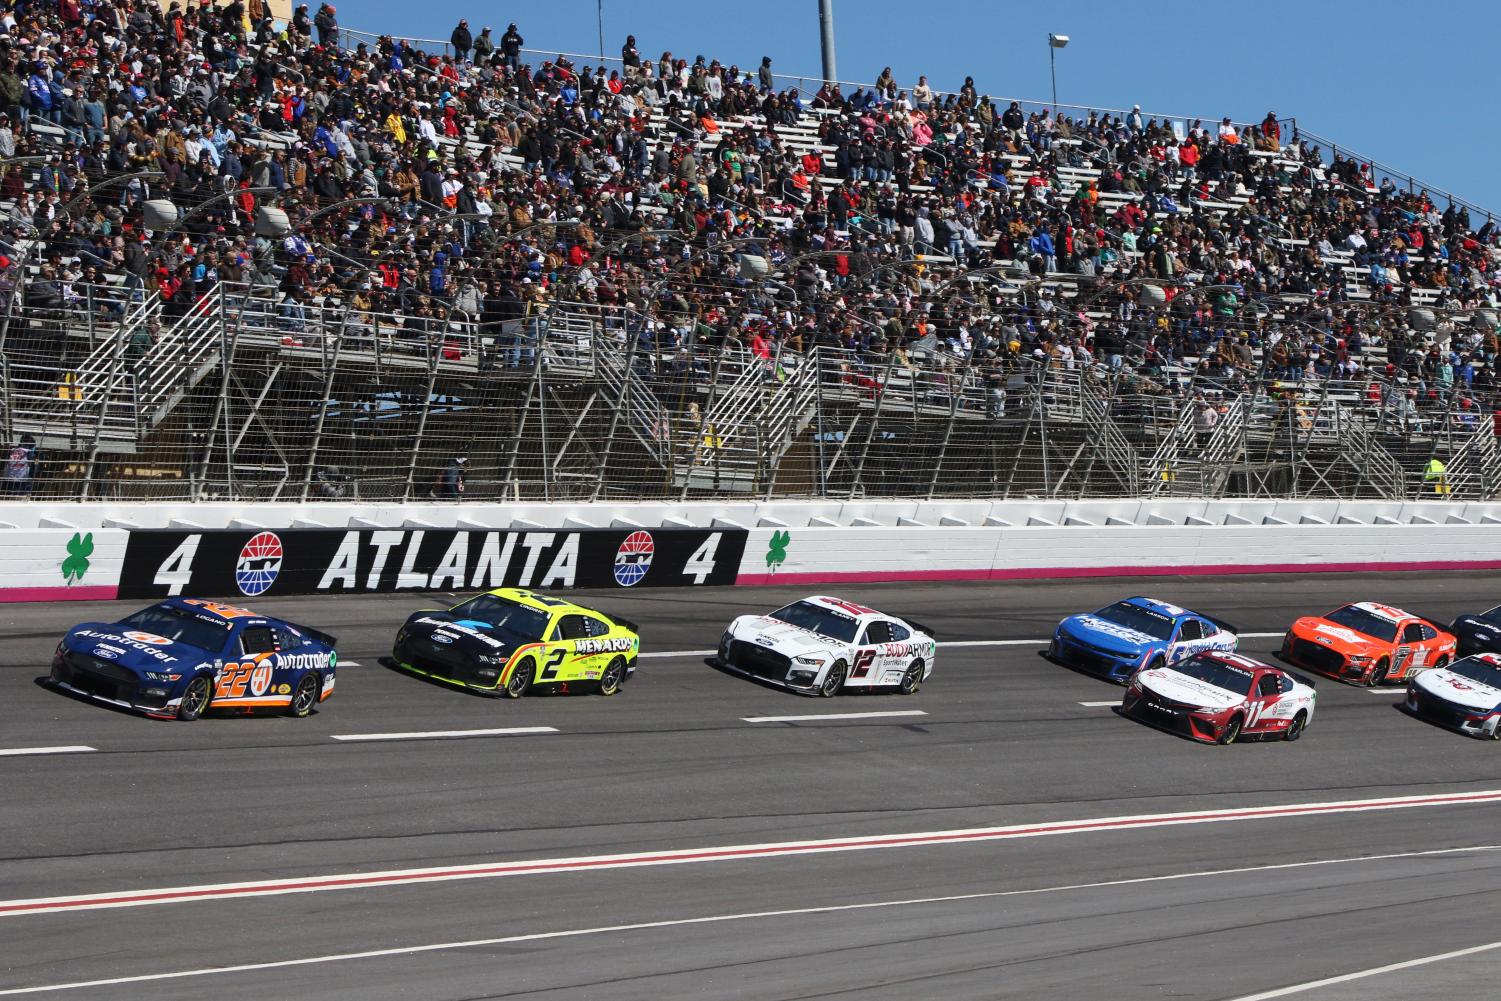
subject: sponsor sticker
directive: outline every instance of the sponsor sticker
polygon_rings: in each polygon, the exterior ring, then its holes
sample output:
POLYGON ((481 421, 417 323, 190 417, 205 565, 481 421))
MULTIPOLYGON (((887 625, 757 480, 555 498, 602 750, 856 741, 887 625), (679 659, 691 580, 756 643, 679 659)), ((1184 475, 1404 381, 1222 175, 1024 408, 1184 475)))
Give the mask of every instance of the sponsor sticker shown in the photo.
POLYGON ((620 545, 617 551, 613 567, 614 576, 617 583, 624 587, 630 587, 639 583, 646 575, 652 562, 655 550, 654 540, 649 532, 643 530, 632 532, 620 545))
POLYGON ((272 532, 261 532, 254 536, 242 547, 235 567, 234 576, 237 587, 247 596, 254 597, 266 592, 275 582, 280 573, 284 554, 282 543, 278 535, 272 532))

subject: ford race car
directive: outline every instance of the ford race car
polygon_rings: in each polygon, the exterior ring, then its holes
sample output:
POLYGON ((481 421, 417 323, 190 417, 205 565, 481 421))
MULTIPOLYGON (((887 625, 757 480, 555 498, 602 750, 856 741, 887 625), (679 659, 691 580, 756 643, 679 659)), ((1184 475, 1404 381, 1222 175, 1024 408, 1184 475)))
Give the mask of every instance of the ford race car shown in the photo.
POLYGON ((1343 606, 1323 617, 1300 617, 1285 634, 1280 655, 1286 662, 1343 680, 1372 687, 1403 680, 1422 669, 1445 666, 1455 657, 1456 637, 1438 629, 1432 622, 1393 607, 1366 601, 1343 606))
POLYGON ((765 615, 744 615, 733 620, 719 641, 717 662, 728 669, 810 695, 830 697, 847 688, 891 687, 903 694, 914 694, 933 671, 937 643, 927 627, 832 597, 811 596, 765 615))
POLYGON ((1501 653, 1501 605, 1475 615, 1462 615, 1454 620, 1449 631, 1457 638, 1457 656, 1467 656, 1478 653, 1501 653))
POLYGON ((1424 671, 1411 678, 1402 707, 1410 713, 1476 738, 1501 739, 1501 655, 1486 653, 1463 658, 1446 667, 1424 671))
POLYGON ((1154 599, 1139 596, 1125 599, 1092 613, 1071 616, 1059 623, 1046 655, 1049 659, 1104 676, 1118 683, 1125 683, 1135 671, 1146 667, 1161 666, 1204 651, 1234 651, 1239 643, 1233 627, 1215 618, 1154 599))
POLYGON ((334 636, 233 606, 199 599, 170 598, 113 623, 86 622, 69 630, 55 651, 50 680, 56 688, 162 719, 195 720, 209 710, 248 712, 278 711, 304 718, 334 691, 337 660, 334 636))
POLYGON ((411 615, 397 634, 393 651, 395 665, 420 676, 497 696, 519 698, 531 692, 568 692, 571 685, 584 685, 604 696, 614 695, 634 673, 639 653, 638 626, 562 599, 513 588, 501 588, 475 596, 444 611, 419 611, 411 615))
POLYGON ((1156 666, 1137 673, 1132 679, 1120 707, 1123 714, 1151 725, 1206 743, 1228 744, 1246 738, 1297 740, 1313 716, 1317 694, 1309 681, 1291 673, 1235 653, 1203 652, 1169 666, 1156 666))

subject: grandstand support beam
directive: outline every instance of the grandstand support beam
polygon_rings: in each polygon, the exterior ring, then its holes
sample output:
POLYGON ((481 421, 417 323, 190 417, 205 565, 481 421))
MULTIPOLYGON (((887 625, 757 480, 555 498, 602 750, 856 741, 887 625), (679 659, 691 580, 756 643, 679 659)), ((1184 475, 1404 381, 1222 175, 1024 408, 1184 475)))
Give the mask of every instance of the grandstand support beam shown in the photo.
MULTIPOLYGON (((339 334, 334 343, 332 353, 328 358, 323 385, 323 391, 306 466, 301 501, 305 504, 309 499, 312 478, 317 467, 329 404, 333 391, 334 382, 345 336, 347 332, 348 310, 342 314, 339 334)), ((378 345, 379 339, 378 335, 372 339, 378 345)))
MULTIPOLYGON (((600 459, 599 473, 590 502, 597 502, 601 496, 607 476, 620 420, 630 401, 631 378, 640 337, 631 337, 627 328, 628 347, 621 378, 621 385, 616 404, 610 420, 603 453, 600 459)), ((671 460, 669 451, 669 473, 671 460)))
POLYGON ((873 412, 858 462, 851 481, 850 492, 851 499, 855 496, 854 492, 858 485, 863 491, 863 474, 871 444, 880 418, 888 387, 897 356, 896 351, 889 351, 887 365, 878 390, 873 412))
POLYGON ((823 77, 825 83, 832 83, 838 80, 836 65, 833 0, 819 0, 819 13, 823 77))
POLYGON ((428 371, 423 404, 410 455, 407 482, 403 497, 404 501, 410 501, 414 498, 417 463, 422 450, 433 398, 435 393, 438 368, 438 360, 441 356, 442 347, 441 340, 434 346, 429 331, 427 348, 428 360, 428 371))

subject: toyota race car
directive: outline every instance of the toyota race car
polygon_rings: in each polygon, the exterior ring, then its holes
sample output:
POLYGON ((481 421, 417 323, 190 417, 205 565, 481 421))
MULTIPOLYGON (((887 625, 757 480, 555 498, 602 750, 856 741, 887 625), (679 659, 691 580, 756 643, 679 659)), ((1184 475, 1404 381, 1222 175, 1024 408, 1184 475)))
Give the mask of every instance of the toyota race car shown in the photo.
POLYGON ((279 711, 303 718, 334 692, 337 659, 334 636, 233 606, 198 599, 170 598, 113 623, 82 623, 69 631, 55 650, 50 682, 59 689, 162 719, 194 720, 210 709, 248 712, 279 711))
POLYGON ((1456 639, 1429 621, 1393 607, 1370 602, 1361 602, 1342 606, 1324 617, 1300 617, 1286 633, 1279 656, 1289 663, 1344 680, 1373 687, 1403 680, 1421 669, 1446 666, 1455 656, 1456 639))
POLYGON ((1483 653, 1461 659, 1449 666, 1420 672, 1409 681, 1403 708, 1410 713, 1477 738, 1501 739, 1501 654, 1483 653))
POLYGON ((638 626, 565 600, 514 588, 500 588, 475 596, 444 611, 419 611, 412 614, 397 634, 392 655, 397 666, 418 675, 492 695, 517 698, 532 692, 568 692, 571 685, 583 685, 605 696, 614 695, 634 673, 639 653, 638 626))
POLYGON ((1212 617, 1157 600, 1140 596, 1124 599, 1092 613, 1070 616, 1059 623, 1047 652, 1048 659, 1096 673, 1123 685, 1140 668, 1164 665, 1204 651, 1235 651, 1238 642, 1234 627, 1212 617))
POLYGON ((728 669, 803 693, 831 697, 846 688, 892 687, 904 694, 914 694, 933 670, 937 642, 928 628, 860 605, 825 596, 812 596, 765 615, 744 615, 733 620, 719 641, 718 662, 728 669))
POLYGON ((1309 680, 1237 653, 1213 652, 1198 654, 1171 665, 1148 668, 1134 675, 1122 702, 1121 713, 1145 723, 1207 743, 1229 744, 1246 738, 1297 740, 1313 716, 1317 694, 1309 680))
POLYGON ((1475 615, 1462 615, 1454 620, 1449 631, 1457 638, 1457 656, 1467 656, 1478 653, 1501 653, 1501 605, 1475 615))

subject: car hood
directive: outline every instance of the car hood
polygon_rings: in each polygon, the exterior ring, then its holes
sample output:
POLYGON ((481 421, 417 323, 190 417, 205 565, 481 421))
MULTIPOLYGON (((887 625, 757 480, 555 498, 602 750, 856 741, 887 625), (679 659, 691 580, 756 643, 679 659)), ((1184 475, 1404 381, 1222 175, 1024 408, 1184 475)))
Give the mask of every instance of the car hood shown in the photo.
POLYGON ((752 643, 769 648, 790 657, 841 649, 848 645, 841 642, 766 616, 758 616, 740 620, 734 630, 734 637, 739 640, 752 643))
POLYGON ((137 671, 176 672, 198 665, 215 654, 196 647, 114 623, 91 622, 76 626, 65 635, 64 645, 67 649, 137 671))
POLYGON ((1154 668, 1135 675, 1142 688, 1163 698, 1183 704, 1217 710, 1229 708, 1245 701, 1247 697, 1180 673, 1170 668, 1154 668))
POLYGON ((1099 648, 1122 654, 1140 653, 1151 647, 1165 642, 1151 635, 1099 617, 1092 614, 1082 614, 1066 618, 1060 626, 1066 635, 1079 639, 1099 648))
POLYGON ((425 637, 441 647, 445 646, 467 654, 493 656, 508 656, 524 645, 524 641, 500 633, 487 623, 475 620, 460 619, 446 612, 419 612, 410 617, 405 626, 409 636, 425 637))
POLYGON ((1420 689, 1452 703, 1476 710, 1491 710, 1501 705, 1501 689, 1461 676, 1447 669, 1440 668, 1423 671, 1414 678, 1413 683, 1420 689))
POLYGON ((1495 642, 1501 638, 1501 626, 1483 619, 1472 616, 1464 616, 1455 620, 1450 631, 1458 635, 1465 635, 1481 642, 1495 642))
POLYGON ((1299 637, 1342 652, 1367 653, 1376 653, 1389 650, 1392 645, 1322 618, 1308 617, 1294 622, 1293 631, 1299 637))

